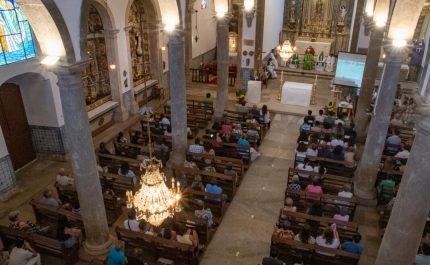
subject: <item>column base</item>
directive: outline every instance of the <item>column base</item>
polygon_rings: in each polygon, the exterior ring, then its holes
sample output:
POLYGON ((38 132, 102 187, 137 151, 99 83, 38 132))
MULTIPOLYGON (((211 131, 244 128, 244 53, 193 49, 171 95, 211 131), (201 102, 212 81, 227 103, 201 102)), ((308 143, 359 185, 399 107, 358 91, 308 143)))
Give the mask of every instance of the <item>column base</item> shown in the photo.
POLYGON ((123 106, 120 106, 116 108, 113 114, 113 119, 116 121, 122 122, 126 121, 129 117, 129 113, 128 112, 123 106))
POLYGON ((116 239, 111 235, 109 235, 109 240, 107 240, 107 242, 100 246, 91 246, 86 243, 88 242, 85 242, 82 249, 83 249, 82 253, 80 253, 80 258, 85 260, 86 257, 90 256, 93 258, 99 258, 103 259, 107 256, 110 249, 116 239), (81 254, 82 254, 83 257, 81 257, 81 254), (105 256, 104 257, 104 258, 101 257, 105 256), (86 255, 83 254, 85 253, 86 255))
POLYGON ((139 113, 140 109, 138 104, 135 100, 132 100, 131 104, 132 102, 131 112, 132 114, 136 114, 139 113))
POLYGON ((376 190, 373 188, 372 190, 368 191, 363 190, 358 187, 356 186, 358 185, 354 185, 354 196, 358 197, 360 199, 370 200, 374 200, 376 197, 376 190))

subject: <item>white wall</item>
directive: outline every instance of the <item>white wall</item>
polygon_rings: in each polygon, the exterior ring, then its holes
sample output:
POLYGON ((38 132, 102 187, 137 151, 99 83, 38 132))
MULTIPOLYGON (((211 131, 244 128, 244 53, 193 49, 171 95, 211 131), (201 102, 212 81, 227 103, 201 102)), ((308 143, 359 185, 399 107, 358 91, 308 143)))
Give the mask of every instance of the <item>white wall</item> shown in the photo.
POLYGON ((9 154, 7 148, 4 138, 3 132, 2 131, 0 126, 0 158, 5 156, 9 154))
POLYGON ((284 5, 284 0, 266 0, 265 3, 264 25, 263 44, 263 52, 266 52, 266 54, 263 54, 263 57, 270 53, 271 49, 275 48, 280 42, 279 38, 279 34, 282 29, 283 25, 284 5))
POLYGON ((252 51, 255 53, 255 49, 256 29, 256 18, 253 19, 251 27, 248 27, 247 22, 245 18, 245 12, 243 15, 242 40, 242 50, 248 52, 247 56, 242 55, 241 58, 242 58, 241 67, 244 68, 254 68, 254 64, 255 54, 253 56, 249 56, 249 52, 252 51), (253 40, 254 45, 252 46, 245 45, 245 40, 253 40), (249 65, 246 65, 246 60, 249 59, 250 61, 249 65))
MULTIPOLYGON (((26 83, 29 83, 23 86, 28 88, 23 91, 21 87, 23 101, 27 92, 31 93, 36 98, 29 97, 28 103, 35 104, 35 108, 30 111, 26 109, 27 119, 31 116, 40 116, 41 121, 37 119, 35 120, 29 119, 29 124, 34 125, 58 127, 64 125, 64 121, 60 96, 59 89, 57 85, 57 76, 51 72, 47 72, 40 63, 41 59, 40 57, 36 57, 36 58, 0 67, 1 72, 0 79, 0 85, 7 81, 19 85, 26 83), (42 84, 44 85, 38 84, 33 88, 31 82, 26 75, 19 76, 26 73, 41 75, 36 81, 47 80, 42 84), (47 115, 41 110, 45 108, 50 111, 47 115), (34 90, 38 90, 39 94, 34 92, 34 90), (47 104, 38 106, 39 103, 47 104), (35 122, 30 124, 30 120, 35 122), (42 98, 46 96, 49 98, 42 98)), ((27 105, 25 101, 23 105, 27 105)))
POLYGON ((351 50, 350 52, 354 53, 358 52, 358 48, 365 48, 367 49, 369 45, 370 38, 370 34, 367 36, 364 35, 364 26, 362 21, 360 21, 360 27, 359 34, 357 42, 357 50, 353 51, 351 50))
POLYGON ((207 9, 201 9, 200 7, 201 1, 196 1, 194 4, 194 9, 198 11, 197 15, 199 38, 198 42, 195 42, 194 38, 195 36, 196 16, 194 12, 192 12, 192 58, 195 58, 206 52, 215 48, 216 44, 217 31, 216 33, 217 23, 215 17, 214 19, 215 10, 213 1, 207 1, 207 9))
POLYGON ((65 1, 63 0, 54 0, 60 11, 64 19, 72 41, 76 57, 76 61, 81 61, 80 50, 80 20, 81 20, 80 16, 81 12, 82 0, 65 1))

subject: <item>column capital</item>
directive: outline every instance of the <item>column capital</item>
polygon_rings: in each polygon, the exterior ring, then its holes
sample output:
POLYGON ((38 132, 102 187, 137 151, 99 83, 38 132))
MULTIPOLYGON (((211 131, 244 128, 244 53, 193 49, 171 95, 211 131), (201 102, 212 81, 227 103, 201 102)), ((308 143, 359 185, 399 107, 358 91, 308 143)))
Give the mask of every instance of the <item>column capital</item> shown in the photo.
POLYGON ((383 45, 383 49, 385 53, 386 57, 384 60, 385 63, 391 62, 402 61, 403 63, 403 54, 404 54, 410 50, 410 47, 407 46, 401 47, 394 46, 392 43, 392 40, 387 40, 383 45))
POLYGON ((185 34, 184 30, 176 29, 172 31, 166 31, 167 35, 169 39, 169 43, 182 43, 184 42, 183 37, 185 34))
POLYGON ((88 66, 92 60, 88 59, 84 60, 70 64, 61 64, 55 65, 45 66, 45 68, 48 72, 52 72, 57 75, 63 76, 68 75, 72 75, 81 74, 88 66))
POLYGON ((124 28, 125 33, 128 34, 131 29, 133 29, 133 26, 128 26, 124 28))
POLYGON ((118 29, 114 29, 116 30, 102 30, 102 32, 105 38, 113 38, 113 39, 117 38, 117 34, 118 34, 120 30, 118 29))

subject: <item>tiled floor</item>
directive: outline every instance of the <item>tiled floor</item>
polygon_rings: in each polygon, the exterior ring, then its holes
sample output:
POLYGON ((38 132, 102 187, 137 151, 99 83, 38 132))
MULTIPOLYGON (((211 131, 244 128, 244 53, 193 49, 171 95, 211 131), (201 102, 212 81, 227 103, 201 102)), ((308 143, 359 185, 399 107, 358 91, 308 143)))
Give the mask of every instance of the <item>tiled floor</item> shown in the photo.
MULTIPOLYGON (((261 263, 261 259, 269 253, 271 234, 283 202, 286 179, 286 170, 293 165, 294 155, 298 133, 298 127, 302 122, 302 116, 277 114, 274 119, 261 147, 262 156, 256 160, 248 171, 215 236, 206 251, 202 264, 207 265, 215 264, 254 265, 261 263)), ((70 168, 70 162, 64 163, 58 162, 38 161, 17 172, 17 180, 22 190, 20 194, 6 203, 0 203, 0 224, 8 225, 7 213, 17 208, 21 213, 20 219, 35 221, 34 213, 28 203, 31 198, 40 199, 45 188, 53 188, 57 171, 60 167, 70 168)), ((380 242, 378 227, 378 215, 375 209, 358 206, 354 221, 360 224, 360 232, 363 236, 365 251, 360 260, 360 264, 374 264, 380 242)), ((200 98, 209 90, 215 97, 216 87, 206 86, 202 89, 191 85, 187 92, 190 96, 200 98)), ((116 134, 114 129, 95 138, 95 146, 101 140, 111 139, 116 134)), ((229 92, 228 108, 233 109, 235 101, 234 89, 229 92)), ((124 215, 109 229, 112 234, 114 229, 117 224, 121 225, 128 211, 124 208, 124 215)), ((57 260, 43 256, 43 264, 56 264, 57 260)), ((270 97, 277 94, 277 87, 269 85, 270 97)), ((118 123, 116 130, 124 129, 128 126, 140 126, 131 124, 127 125, 118 123)), ((296 109, 297 113, 303 115, 305 111, 300 111, 296 109)), ((320 95, 322 99, 328 98, 324 95, 320 95)), ((269 109, 274 109, 273 105, 269 105, 269 109)), ((88 264, 82 261, 78 264, 88 264)))

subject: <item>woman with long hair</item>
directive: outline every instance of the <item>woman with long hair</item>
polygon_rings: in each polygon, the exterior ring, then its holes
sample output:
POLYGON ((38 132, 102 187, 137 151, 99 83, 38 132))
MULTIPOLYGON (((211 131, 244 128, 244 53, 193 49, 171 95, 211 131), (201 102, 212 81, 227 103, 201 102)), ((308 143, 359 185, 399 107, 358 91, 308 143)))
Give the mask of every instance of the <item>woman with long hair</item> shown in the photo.
POLYGON ((129 171, 129 166, 128 162, 124 161, 123 161, 121 165, 121 168, 118 169, 118 175, 127 176, 125 177, 133 178, 133 183, 136 184, 137 182, 137 180, 135 175, 130 169, 129 171))
POLYGON ((262 109, 260 111, 260 115, 264 117, 261 117, 260 119, 265 126, 267 126, 268 129, 270 129, 270 114, 268 110, 267 105, 263 105, 262 109))
MULTIPOLYGON (((317 237, 316 240, 316 244, 327 248, 338 248, 340 244, 339 238, 338 235, 335 224, 332 224, 332 225, 325 228, 323 234, 323 235, 317 237)), ((331 254, 318 251, 316 251, 317 253, 329 256, 335 256, 335 254, 331 254)))
POLYGON ((301 232, 294 237, 294 240, 299 241, 303 243, 311 244, 315 244, 315 238, 311 236, 311 228, 309 224, 304 224, 302 228, 301 232))

